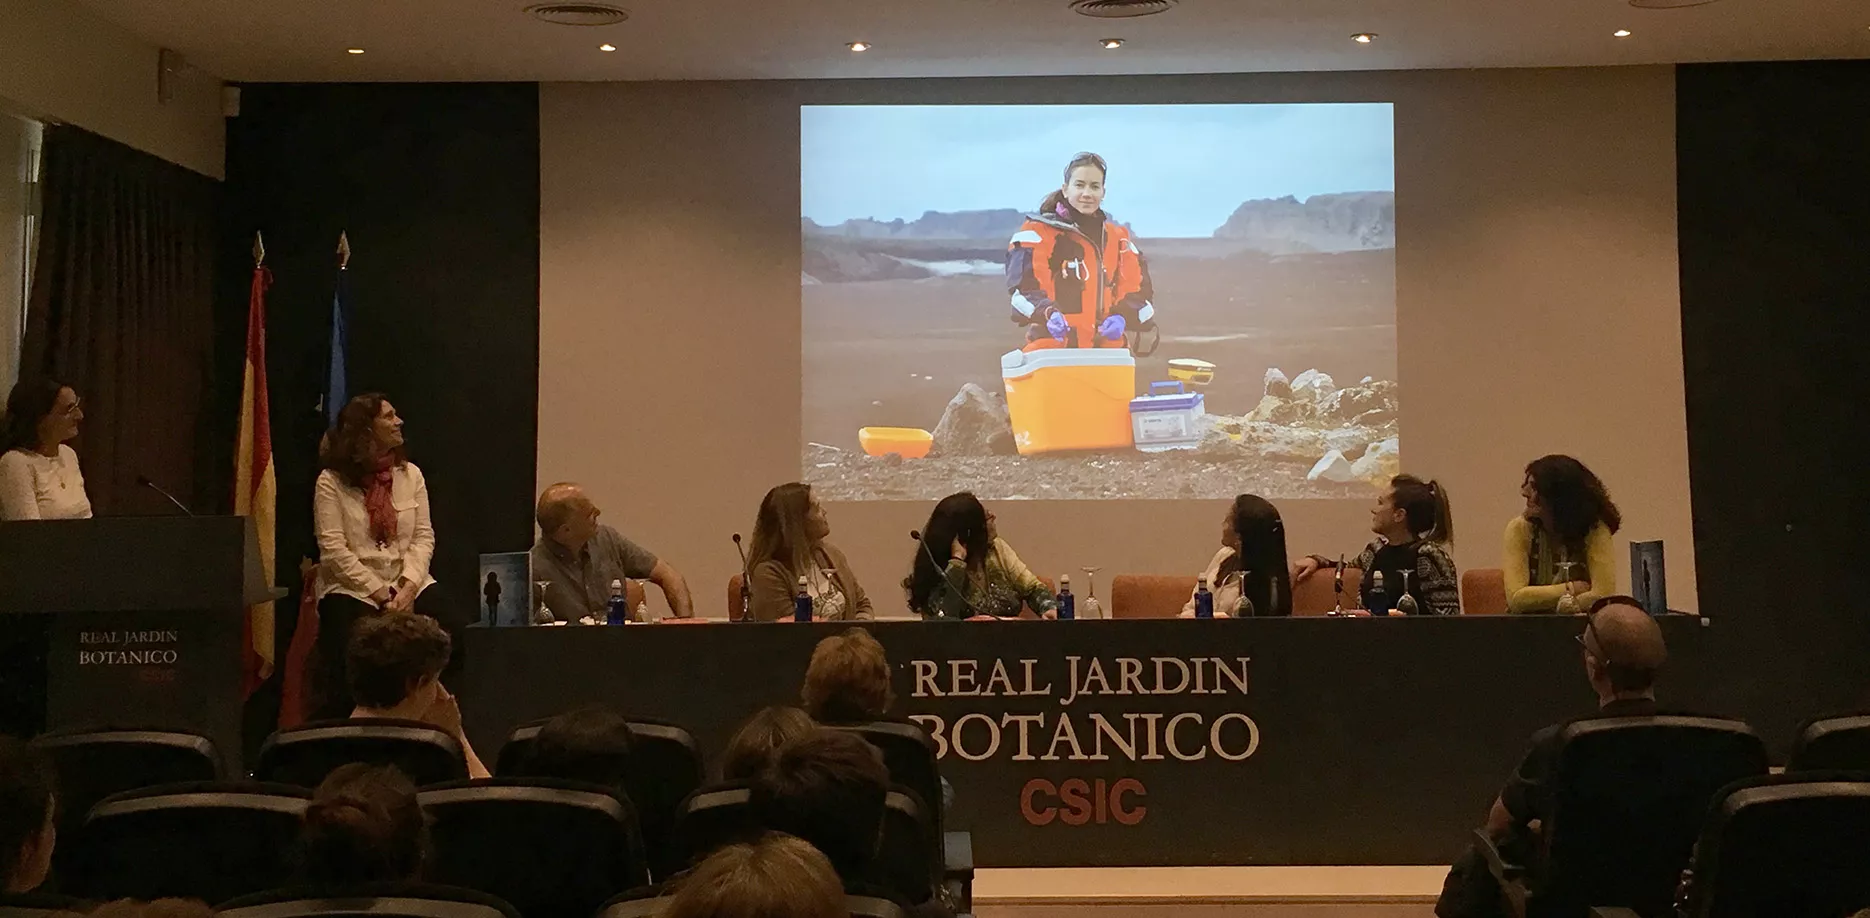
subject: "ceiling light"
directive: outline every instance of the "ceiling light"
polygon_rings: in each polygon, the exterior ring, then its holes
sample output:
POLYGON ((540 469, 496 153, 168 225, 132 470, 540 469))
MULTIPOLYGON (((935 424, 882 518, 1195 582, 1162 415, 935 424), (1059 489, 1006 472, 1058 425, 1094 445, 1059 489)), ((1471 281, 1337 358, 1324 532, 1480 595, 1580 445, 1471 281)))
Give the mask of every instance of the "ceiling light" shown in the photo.
POLYGON ((1375 33, 1366 33, 1357 33, 1351 36, 1352 41, 1362 44, 1371 44, 1377 36, 1375 33))
POLYGON ((599 50, 605 52, 613 52, 618 49, 615 45, 608 43, 604 43, 599 46, 599 50))
POLYGON ((364 49, 357 47, 347 48, 347 53, 353 55, 360 55, 364 53, 364 49))
POLYGON ((1624 29, 1620 29, 1613 32, 1613 37, 1620 38, 1625 38, 1629 37, 1633 34, 1630 30, 1624 29))
POLYGON ((1102 47, 1107 50, 1114 50, 1121 47, 1124 43, 1124 39, 1118 38, 1109 38, 1100 40, 1102 47))
POLYGON ((863 41, 854 41, 847 44, 847 48, 851 51, 857 53, 861 53, 871 49, 871 45, 863 41))

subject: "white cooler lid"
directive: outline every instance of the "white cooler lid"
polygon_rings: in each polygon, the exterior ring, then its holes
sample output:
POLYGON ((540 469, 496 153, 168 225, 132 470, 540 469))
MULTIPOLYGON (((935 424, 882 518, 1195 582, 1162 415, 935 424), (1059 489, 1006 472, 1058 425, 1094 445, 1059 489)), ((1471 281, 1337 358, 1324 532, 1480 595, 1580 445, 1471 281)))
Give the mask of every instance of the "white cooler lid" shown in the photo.
POLYGON ((1135 358, 1126 348, 1052 348, 1031 352, 1016 350, 1002 356, 1002 379, 1012 379, 1024 377, 1040 369, 1058 367, 1111 366, 1135 367, 1135 358))

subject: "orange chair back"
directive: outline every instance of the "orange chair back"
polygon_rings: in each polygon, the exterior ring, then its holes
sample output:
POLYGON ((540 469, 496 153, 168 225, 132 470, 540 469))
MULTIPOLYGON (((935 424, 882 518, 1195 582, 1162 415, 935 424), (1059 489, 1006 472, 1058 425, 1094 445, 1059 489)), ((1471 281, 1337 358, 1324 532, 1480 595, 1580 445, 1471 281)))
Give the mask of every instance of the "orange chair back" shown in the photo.
POLYGON ((1470 569, 1462 572, 1460 593, 1462 613, 1467 615, 1502 614, 1507 613, 1507 600, 1502 569, 1470 569))
POLYGON ((1133 575, 1121 574, 1112 578, 1110 590, 1110 617, 1116 619, 1173 618, 1178 616, 1195 587, 1195 577, 1175 575, 1133 575))
MULTIPOLYGON (((1334 611, 1338 602, 1334 587, 1335 572, 1331 567, 1320 569, 1304 582, 1293 584, 1293 616, 1319 616, 1334 611)), ((1362 569, 1348 565, 1344 568, 1343 581, 1345 589, 1342 601, 1344 609, 1349 610, 1362 608, 1360 593, 1362 569)))
POLYGON ((740 595, 743 578, 743 574, 737 573, 730 577, 727 587, 727 599, 726 603, 727 621, 738 621, 742 613, 740 595))

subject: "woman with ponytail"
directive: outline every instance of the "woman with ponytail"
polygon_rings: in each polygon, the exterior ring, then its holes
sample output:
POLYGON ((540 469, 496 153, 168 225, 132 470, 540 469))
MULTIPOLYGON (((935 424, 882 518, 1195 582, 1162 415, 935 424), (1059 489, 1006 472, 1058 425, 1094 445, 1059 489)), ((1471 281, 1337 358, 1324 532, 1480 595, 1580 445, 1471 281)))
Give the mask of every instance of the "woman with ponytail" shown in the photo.
MULTIPOLYGON (((1446 489, 1435 480, 1425 481, 1409 474, 1394 477, 1373 508, 1371 529, 1378 536, 1350 563, 1363 571, 1362 594, 1367 606, 1376 595, 1375 574, 1382 571, 1386 597, 1400 597, 1404 572, 1409 573, 1409 591, 1420 615, 1454 615, 1460 612, 1458 578, 1450 552, 1454 536, 1450 502, 1446 489)), ((1314 554, 1298 562, 1293 579, 1301 583, 1334 561, 1314 554)), ((1386 598, 1378 614, 1394 609, 1397 601, 1386 598)))
POLYGON ((303 880, 311 885, 338 886, 385 882, 419 881, 428 846, 428 827, 411 782, 395 767, 353 763, 334 770, 318 787, 304 815, 301 836, 303 880))

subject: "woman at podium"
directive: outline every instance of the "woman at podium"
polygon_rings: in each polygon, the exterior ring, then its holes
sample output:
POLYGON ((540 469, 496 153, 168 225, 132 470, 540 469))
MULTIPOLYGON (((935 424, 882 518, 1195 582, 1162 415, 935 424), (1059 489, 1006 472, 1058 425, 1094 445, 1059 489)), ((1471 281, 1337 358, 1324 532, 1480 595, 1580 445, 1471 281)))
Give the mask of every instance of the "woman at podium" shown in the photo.
POLYGON ((383 613, 417 612, 437 618, 439 598, 428 570, 436 546, 426 486, 421 470, 406 458, 402 421, 386 397, 372 392, 349 400, 321 449, 322 471, 317 479, 314 500, 314 525, 320 555, 315 587, 319 616, 318 647, 322 664, 323 700, 320 717, 346 717, 353 707, 344 672, 345 649, 352 626, 361 617, 383 613))
POLYGON ((0 521, 91 518, 92 514, 77 456, 67 443, 77 436, 84 416, 78 395, 69 387, 48 378, 21 380, 11 389, 0 431, 0 521))

